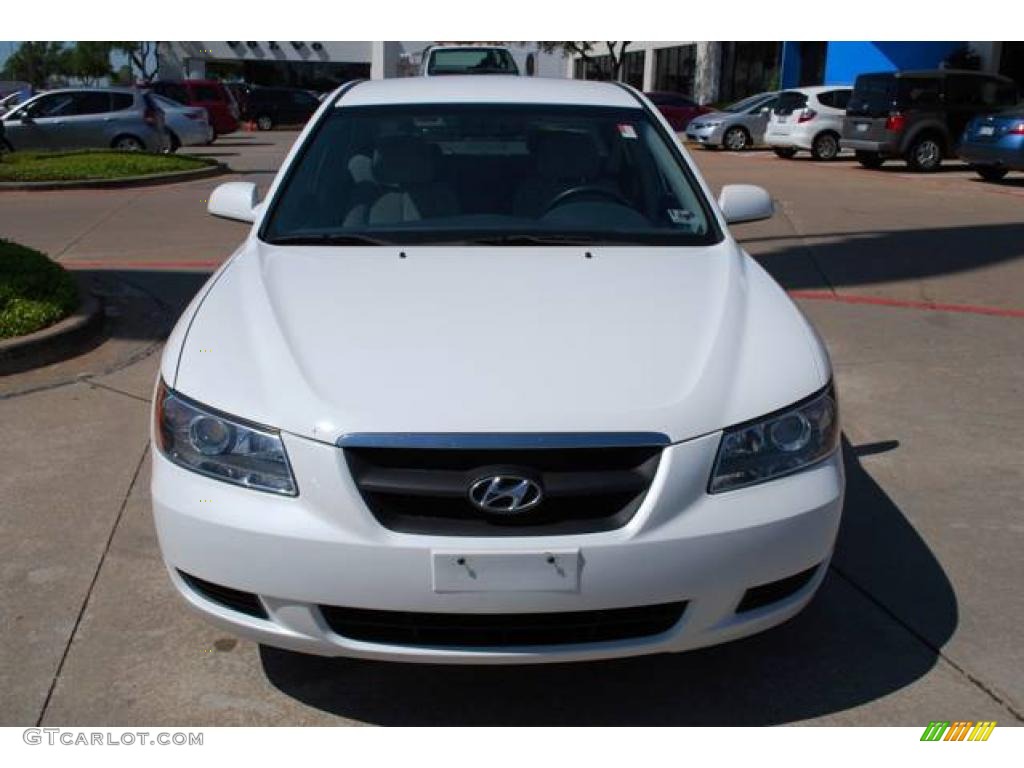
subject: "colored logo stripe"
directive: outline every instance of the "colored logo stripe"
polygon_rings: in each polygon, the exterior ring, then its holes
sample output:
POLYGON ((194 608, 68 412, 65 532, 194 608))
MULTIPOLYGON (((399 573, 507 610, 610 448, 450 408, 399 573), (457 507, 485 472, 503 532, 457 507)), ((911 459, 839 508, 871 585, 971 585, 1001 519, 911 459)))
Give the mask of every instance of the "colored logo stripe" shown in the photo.
POLYGON ((922 741, 987 741, 996 725, 996 721, 980 721, 976 723, 969 721, 956 721, 952 723, 945 721, 931 721, 926 728, 920 739, 922 741))

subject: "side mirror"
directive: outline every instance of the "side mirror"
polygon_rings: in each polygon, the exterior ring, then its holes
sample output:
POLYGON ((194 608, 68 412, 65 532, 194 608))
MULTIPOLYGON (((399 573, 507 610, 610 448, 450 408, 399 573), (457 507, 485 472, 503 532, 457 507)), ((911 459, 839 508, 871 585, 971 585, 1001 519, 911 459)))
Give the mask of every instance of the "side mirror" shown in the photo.
POLYGON ((26 113, 22 113, 19 117, 22 124, 30 124, 34 123, 34 120, 30 114, 26 113))
POLYGON ((228 219, 251 223, 255 221, 257 212, 258 196, 256 185, 250 182, 228 182, 220 185, 213 190, 208 203, 208 212, 215 216, 228 219))
POLYGON ((767 191, 760 187, 752 185, 725 185, 722 190, 719 197, 719 205, 726 220, 729 224, 755 221, 771 218, 774 213, 774 205, 767 191))

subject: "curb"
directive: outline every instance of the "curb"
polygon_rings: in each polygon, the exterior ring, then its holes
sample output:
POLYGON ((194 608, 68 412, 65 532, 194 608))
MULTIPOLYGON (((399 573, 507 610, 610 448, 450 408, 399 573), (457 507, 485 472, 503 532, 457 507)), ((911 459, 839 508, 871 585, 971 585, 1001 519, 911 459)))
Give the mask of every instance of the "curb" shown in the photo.
POLYGON ((95 337, 103 327, 104 314, 102 302, 79 285, 80 304, 75 313, 51 326, 24 336, 0 341, 0 375, 22 372, 70 357, 95 337))
POLYGON ((98 179, 63 181, 17 182, 0 182, 0 191, 41 191, 87 189, 112 189, 153 186, 207 178, 230 172, 225 163, 217 162, 206 167, 190 170, 113 179, 98 179))

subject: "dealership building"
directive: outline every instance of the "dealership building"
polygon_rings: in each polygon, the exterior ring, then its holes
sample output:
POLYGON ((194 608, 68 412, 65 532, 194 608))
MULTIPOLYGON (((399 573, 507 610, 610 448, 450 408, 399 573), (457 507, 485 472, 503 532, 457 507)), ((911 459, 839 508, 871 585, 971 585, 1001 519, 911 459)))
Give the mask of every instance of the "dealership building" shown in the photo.
MULTIPOLYGON (((811 42, 750 41, 732 42, 639 41, 630 43, 624 55, 621 79, 645 91, 672 91, 692 95, 702 103, 729 101, 764 91, 820 84, 852 84, 858 74, 865 72, 937 68, 952 54, 966 46, 979 56, 982 70, 1002 73, 1014 78, 1024 92, 1024 42, 968 42, 964 41, 892 42, 849 41, 811 42)), ((601 42, 587 59, 575 55, 571 64, 572 77, 580 78, 600 78, 608 65, 607 47, 601 42)))
MULTIPOLYGON (((433 41, 372 41, 352 42, 308 41, 246 41, 204 42, 162 42, 158 44, 159 76, 164 79, 203 78, 242 81, 255 85, 292 86, 320 90, 329 90, 351 79, 368 78, 375 79, 418 74, 423 52, 433 41)), ((565 77, 569 58, 560 54, 544 54, 535 44, 501 43, 509 47, 522 73, 550 77, 565 77)))
MULTIPOLYGON (((1024 92, 1024 42, 975 42, 953 41, 900 42, 841 41, 824 42, 748 41, 737 42, 631 41, 624 56, 621 79, 645 91, 672 91, 692 95, 702 103, 724 102, 767 90, 822 84, 851 84, 860 72, 937 68, 952 54, 967 46, 978 56, 983 70, 1003 73, 1016 79, 1024 92)), ((326 91, 350 79, 399 77, 418 74, 424 51, 433 41, 374 41, 352 42, 308 41, 233 41, 225 42, 159 42, 160 78, 214 78, 243 81, 256 85, 287 85, 326 91)), ((604 78, 609 60, 605 43, 596 43, 587 58, 540 51, 536 43, 502 43, 510 48, 522 74, 544 77, 604 78)))

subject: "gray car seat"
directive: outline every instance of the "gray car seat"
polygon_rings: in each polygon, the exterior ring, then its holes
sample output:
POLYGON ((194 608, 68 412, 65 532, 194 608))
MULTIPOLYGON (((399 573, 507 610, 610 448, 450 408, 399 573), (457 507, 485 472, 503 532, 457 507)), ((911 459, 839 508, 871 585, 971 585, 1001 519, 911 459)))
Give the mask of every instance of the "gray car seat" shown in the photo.
MULTIPOLYGON (((374 150, 370 177, 379 190, 374 201, 356 205, 346 217, 346 225, 353 226, 363 225, 382 226, 399 224, 429 218, 453 215, 459 212, 458 201, 452 188, 445 182, 437 179, 438 154, 436 148, 416 137, 408 136, 394 136, 380 139, 374 150)), ((358 169, 363 181, 367 181, 364 169, 358 169)))

